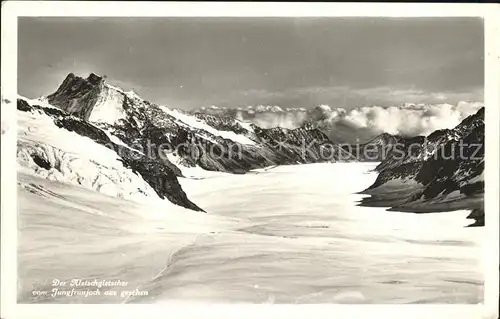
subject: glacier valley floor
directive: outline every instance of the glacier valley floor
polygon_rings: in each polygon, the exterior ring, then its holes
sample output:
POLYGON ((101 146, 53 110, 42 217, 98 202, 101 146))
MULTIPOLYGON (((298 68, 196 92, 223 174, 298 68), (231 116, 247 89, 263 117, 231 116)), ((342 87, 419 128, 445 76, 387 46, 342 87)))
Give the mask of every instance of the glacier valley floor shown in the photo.
POLYGON ((362 163, 340 163, 284 166, 254 171, 244 175, 208 173, 198 178, 180 178, 181 183, 189 198, 208 213, 194 212, 163 201, 131 202, 79 187, 54 182, 23 173, 18 174, 18 273, 19 283, 18 302, 23 303, 161 303, 186 301, 207 302, 292 303, 477 303, 483 300, 483 283, 481 259, 482 228, 466 228, 468 211, 424 214, 401 213, 378 208, 356 206, 363 195, 355 194, 373 183, 377 174, 370 171, 377 165, 362 163), (77 279, 118 280, 127 282, 126 290, 147 292, 141 295, 120 295, 121 286, 116 296, 104 295, 104 287, 98 296, 52 296, 54 280, 67 281, 77 279))

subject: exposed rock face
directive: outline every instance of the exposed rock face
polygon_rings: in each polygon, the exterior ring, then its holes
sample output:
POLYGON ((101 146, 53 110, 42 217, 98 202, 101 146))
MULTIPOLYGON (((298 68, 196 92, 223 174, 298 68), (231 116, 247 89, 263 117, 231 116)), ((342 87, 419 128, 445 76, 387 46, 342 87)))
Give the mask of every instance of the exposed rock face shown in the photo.
POLYGON ((483 175, 484 167, 484 106, 477 113, 466 118, 456 128, 449 130, 438 130, 426 137, 418 137, 407 139, 401 139, 400 150, 392 150, 388 157, 377 166, 379 174, 375 183, 362 193, 372 195, 362 201, 362 205, 373 206, 389 206, 394 210, 416 212, 443 211, 462 209, 471 209, 474 213, 469 216, 476 219, 475 225, 481 225, 480 219, 484 220, 484 179, 483 175))
POLYGON ((376 170, 380 172, 386 169, 395 167, 410 163, 422 162, 433 156, 439 150, 449 141, 458 141, 467 135, 478 126, 483 125, 483 131, 484 129, 484 106, 475 114, 468 117, 453 129, 445 129, 435 131, 426 137, 421 136, 406 138, 400 138, 398 142, 402 144, 399 148, 388 154, 387 158, 378 165, 376 170))
MULTIPOLYGON (((126 92, 107 83, 104 78, 92 73, 85 79, 70 73, 56 91, 47 97, 47 101, 58 108, 33 106, 22 100, 18 100, 19 111, 29 112, 37 107, 51 117, 55 125, 86 137, 117 152, 124 166, 142 177, 155 191, 160 198, 166 198, 179 205, 196 210, 201 209, 188 199, 177 181, 177 177, 182 177, 186 168, 195 167, 207 170, 234 173, 245 173, 253 169, 279 165, 345 161, 382 161, 375 169, 380 173, 375 183, 363 192, 372 196, 363 200, 362 205, 384 206, 403 211, 421 212, 460 209, 473 209, 477 218, 483 210, 484 181, 482 175, 484 167, 484 108, 464 120, 456 128, 435 131, 428 136, 404 137, 384 133, 363 144, 351 145, 334 144, 318 125, 309 122, 296 129, 275 128, 265 129, 229 116, 182 112, 146 101, 133 92, 126 92), (461 144, 476 144, 481 146, 477 151, 469 147, 464 154, 460 154, 464 149, 461 144)), ((39 158, 32 158, 41 168, 48 165, 39 158)), ((349 135, 351 131, 346 128, 345 133, 349 135)))
POLYGON ((86 80, 70 74, 56 92, 47 97, 49 102, 84 120, 106 129, 130 146, 134 145, 142 150, 147 150, 148 156, 153 157, 170 167, 181 177, 180 172, 170 160, 168 156, 160 156, 161 149, 181 158, 181 165, 190 166, 198 166, 207 170, 235 173, 244 173, 252 169, 275 165, 336 161, 342 151, 331 143, 326 135, 317 129, 298 128, 291 130, 280 128, 262 129, 252 124, 246 123, 227 116, 217 116, 199 113, 189 114, 163 107, 142 99, 134 93, 126 92, 105 83, 104 79, 92 73, 86 80))
POLYGON ((381 172, 385 170, 412 163, 419 162, 418 159, 422 157, 423 147, 425 140, 425 136, 415 136, 417 137, 400 138, 397 142, 399 147, 397 148, 395 147, 386 154, 386 158, 382 160, 380 164, 376 167, 375 171, 381 172))
POLYGON ((121 92, 110 86, 105 84, 104 78, 93 73, 89 75, 86 79, 76 76, 71 72, 56 91, 47 97, 48 102, 52 105, 56 106, 69 113, 87 121, 110 123, 111 124, 117 119, 125 115, 122 108, 123 96, 121 92))
POLYGON ((473 227, 484 226, 485 224, 485 219, 484 208, 480 208, 478 209, 473 209, 471 213, 471 214, 466 218, 475 220, 476 221, 468 226, 469 227, 473 227))
MULTIPOLYGON (((320 106, 307 112, 307 117, 299 126, 310 129, 315 128, 320 130, 326 134, 330 140, 336 144, 346 144, 344 145, 352 144, 352 145, 361 143, 377 138, 377 133, 369 128, 355 127, 342 121, 334 121, 330 118, 332 110, 328 108, 325 114, 325 110, 320 106)), ((345 114, 345 110, 342 109, 335 111, 339 114, 345 114)), ((383 136, 384 132, 379 135, 383 136)))
POLYGON ((89 119, 94 107, 101 92, 104 88, 102 78, 92 73, 86 80, 76 76, 71 72, 65 79, 56 92, 48 96, 47 97, 49 103, 60 108, 70 114, 75 115, 85 120, 89 119))
MULTIPOLYGON (((24 100, 18 98, 17 105, 18 110, 24 112, 42 112, 51 118, 57 127, 70 131, 89 138, 95 142, 117 152, 125 168, 129 168, 135 173, 140 175, 152 188, 161 199, 166 198, 173 203, 193 210, 202 211, 202 209, 188 199, 177 179, 175 172, 165 165, 160 162, 151 160, 144 155, 130 149, 122 147, 110 140, 108 136, 103 130, 88 122, 76 117, 72 116, 64 111, 52 108, 48 108, 38 105, 31 105, 24 100)), ((51 168, 50 163, 39 155, 33 152, 31 155, 35 163, 42 168, 47 169, 51 168)), ((25 150, 29 151, 27 147, 25 150)))
MULTIPOLYGON (((40 111, 49 116, 57 127, 85 136, 117 153, 124 168, 128 169, 141 176, 160 198, 166 198, 177 205, 196 210, 202 210, 187 198, 176 177, 183 177, 183 168, 198 167, 207 170, 235 173, 245 173, 253 169, 278 165, 334 161, 338 160, 342 150, 331 143, 326 135, 314 128, 300 128, 289 130, 281 128, 265 129, 225 116, 214 116, 200 113, 192 114, 166 108, 143 99, 133 92, 126 92, 107 83, 104 78, 92 73, 85 79, 70 73, 55 92, 47 96, 48 107, 28 103, 22 99, 18 99, 18 110, 26 112, 40 111)), ((35 157, 32 161, 41 168, 48 167, 43 158, 35 157)))
POLYGON ((403 138, 399 136, 393 135, 386 133, 382 133, 365 143, 359 144, 355 144, 343 145, 342 147, 345 151, 350 153, 356 161, 369 162, 379 162, 386 158, 391 153, 393 149, 403 138))

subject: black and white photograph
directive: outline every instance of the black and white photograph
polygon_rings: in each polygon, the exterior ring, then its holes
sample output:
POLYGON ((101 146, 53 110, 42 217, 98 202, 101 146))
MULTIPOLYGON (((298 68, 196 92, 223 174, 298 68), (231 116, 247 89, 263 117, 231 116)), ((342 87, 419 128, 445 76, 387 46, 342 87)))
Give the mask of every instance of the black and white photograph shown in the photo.
POLYGON ((498 216, 498 210, 488 208, 485 199, 485 183, 488 152, 487 139, 488 125, 498 125, 497 118, 485 125, 491 107, 485 100, 485 21, 484 17, 286 16, 81 16, 17 16, 16 96, 2 94, 2 145, 7 136, 15 136, 15 150, 10 169, 2 162, 2 176, 7 169, 17 178, 8 200, 15 201, 15 226, 16 291, 11 293, 17 304, 164 304, 189 303, 230 304, 354 304, 484 305, 487 231, 499 232, 488 220, 489 213, 498 216))

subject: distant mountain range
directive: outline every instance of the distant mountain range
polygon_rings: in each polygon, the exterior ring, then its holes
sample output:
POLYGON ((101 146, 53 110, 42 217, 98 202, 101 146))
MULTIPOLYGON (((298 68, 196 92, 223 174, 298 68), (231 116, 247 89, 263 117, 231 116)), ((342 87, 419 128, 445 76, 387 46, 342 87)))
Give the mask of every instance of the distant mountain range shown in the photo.
MULTIPOLYGON (((191 202, 183 191, 177 179, 191 168, 236 173, 244 173, 257 168, 279 165, 324 162, 337 160, 332 150, 343 151, 330 142, 327 136, 317 129, 298 128, 294 129, 275 128, 265 129, 228 117, 199 114, 189 114, 152 103, 141 98, 133 92, 126 92, 107 83, 104 78, 93 73, 85 79, 69 73, 56 92, 38 100, 31 100, 20 97, 17 102, 25 130, 19 137, 18 162, 33 173, 50 177, 60 181, 84 184, 99 191, 110 191, 107 183, 120 188, 117 192, 125 198, 132 196, 130 192, 115 184, 125 178, 132 178, 124 169, 139 175, 146 185, 138 193, 153 196, 144 189, 152 189, 158 198, 166 198, 176 204, 190 209, 201 210, 197 205, 191 202), (39 134, 31 134, 35 131, 55 131, 55 143, 62 143, 67 131, 89 139, 108 150, 98 149, 105 154, 112 150, 123 167, 116 167, 116 163, 107 166, 83 149, 77 151, 78 156, 88 158, 89 165, 95 166, 88 170, 93 172, 95 181, 87 182, 90 177, 82 176, 87 172, 76 173, 77 168, 71 166, 73 161, 65 159, 72 156, 59 149, 55 152, 52 145, 47 145, 39 134), (109 183, 101 182, 98 176, 107 176, 109 183), (110 171, 117 174, 110 177, 110 171), (332 153, 325 157, 326 152, 332 153)), ((72 135, 76 147, 81 140, 72 135)))
MULTIPOLYGON (((417 211, 460 209, 474 209, 474 216, 481 216, 484 187, 482 176, 485 160, 469 160, 432 158, 431 147, 443 145, 448 150, 460 140, 484 144, 484 109, 466 119, 454 129, 437 131, 425 138, 420 136, 412 138, 397 136, 385 133, 367 138, 365 143, 339 144, 353 135, 351 127, 338 125, 326 130, 320 117, 315 121, 310 120, 293 129, 280 127, 265 128, 218 112, 186 112, 168 108, 145 100, 132 91, 126 92, 108 83, 103 77, 92 73, 86 79, 70 73, 54 93, 36 100, 19 97, 17 104, 20 117, 20 130, 18 144, 18 162, 24 171, 59 181, 76 184, 124 198, 165 198, 178 205, 195 210, 203 210, 188 198, 176 178, 188 175, 193 170, 204 170, 243 174, 253 169, 279 165, 345 161, 372 161, 381 162, 377 169, 379 175, 375 184, 363 192, 372 196, 363 200, 362 205, 385 206, 400 210, 417 211), (397 157, 391 147, 403 144, 404 158, 397 157)), ((281 108, 271 107, 263 111, 282 112, 281 108)), ((244 109, 262 111, 264 106, 244 109)))
POLYGON ((335 143, 359 143, 367 141, 385 132, 396 135, 406 136, 429 135, 434 131, 445 128, 452 128, 469 115, 478 111, 484 104, 480 102, 461 101, 455 105, 445 103, 439 104, 418 104, 406 103, 402 105, 390 106, 360 106, 347 109, 337 106, 321 105, 311 108, 288 108, 275 105, 239 106, 234 107, 212 106, 199 108, 193 112, 221 116, 227 116, 252 123, 262 128, 282 127, 291 129, 301 127, 318 128, 324 133, 335 143))

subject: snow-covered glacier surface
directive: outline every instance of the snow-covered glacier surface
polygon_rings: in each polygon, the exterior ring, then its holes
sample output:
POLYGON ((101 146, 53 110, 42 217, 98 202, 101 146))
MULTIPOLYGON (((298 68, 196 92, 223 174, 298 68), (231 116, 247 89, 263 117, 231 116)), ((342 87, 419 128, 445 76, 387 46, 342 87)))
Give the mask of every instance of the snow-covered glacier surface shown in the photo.
POLYGON ((482 232, 481 228, 466 228, 468 211, 433 214, 415 214, 386 211, 382 208, 358 207, 355 203, 363 197, 354 193, 369 186, 375 180, 374 164, 345 163, 341 164, 314 164, 264 169, 241 175, 219 173, 205 174, 199 179, 179 179, 188 196, 209 213, 190 211, 164 201, 153 201, 140 204, 79 187, 46 180, 32 175, 19 174, 19 293, 18 302, 161 303, 185 301, 211 302, 290 303, 478 303, 483 301, 483 281, 481 260, 482 232), (119 289, 142 291, 142 295, 128 296, 105 296, 103 287, 99 296, 51 296, 53 279, 68 281, 74 278, 127 281, 128 285, 119 289), (33 291, 48 291, 46 295, 40 294, 33 291))
MULTIPOLYGON (((113 151, 95 142, 91 139, 58 127, 54 123, 52 119, 41 111, 33 112, 17 112, 18 128, 17 151, 18 171, 31 175, 39 176, 54 181, 83 186, 112 196, 139 201, 158 199, 157 194, 143 178, 126 168, 119 160, 119 156, 113 151), (34 160, 34 155, 46 162, 47 168, 40 167, 34 160)), ((118 138, 113 136, 113 141, 119 142, 118 138)), ((118 143, 123 145, 123 141, 118 143)))

